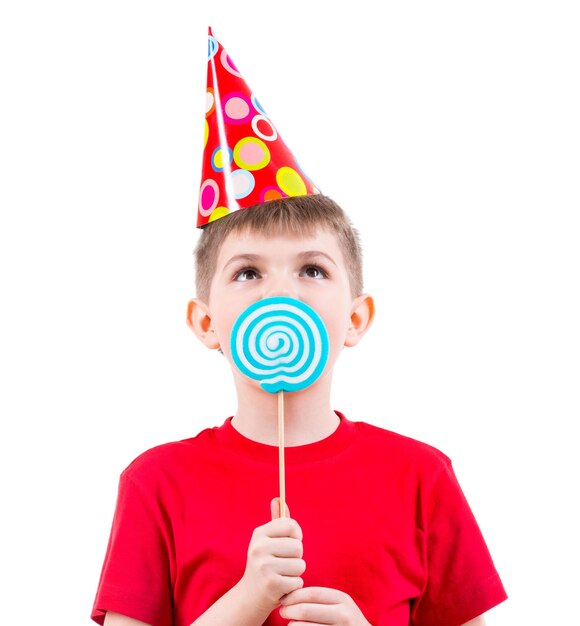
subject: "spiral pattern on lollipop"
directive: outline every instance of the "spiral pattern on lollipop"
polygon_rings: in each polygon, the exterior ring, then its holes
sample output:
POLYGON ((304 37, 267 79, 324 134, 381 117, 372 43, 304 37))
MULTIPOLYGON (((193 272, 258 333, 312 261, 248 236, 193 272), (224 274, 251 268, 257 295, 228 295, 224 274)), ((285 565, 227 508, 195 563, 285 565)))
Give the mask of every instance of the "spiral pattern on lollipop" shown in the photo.
POLYGON ((262 388, 271 393, 282 391, 296 391, 308 387, 320 376, 328 359, 329 342, 327 330, 320 316, 310 307, 303 302, 292 298, 279 296, 261 300, 248 307, 237 319, 232 329, 230 345, 233 360, 242 373, 255 380, 259 380, 262 388))

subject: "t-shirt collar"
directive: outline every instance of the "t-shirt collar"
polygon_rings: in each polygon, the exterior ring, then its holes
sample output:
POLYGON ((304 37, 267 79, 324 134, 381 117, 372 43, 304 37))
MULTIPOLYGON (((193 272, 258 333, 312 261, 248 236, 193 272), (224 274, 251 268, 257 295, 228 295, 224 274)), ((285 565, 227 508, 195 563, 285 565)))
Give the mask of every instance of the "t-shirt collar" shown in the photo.
MULTIPOLYGON (((285 462, 287 466, 326 460, 333 457, 352 444, 357 432, 356 423, 349 420, 340 411, 335 411, 340 420, 339 424, 335 431, 323 439, 309 444, 285 447, 285 462)), ((233 416, 229 416, 225 421, 222 426, 214 428, 214 435, 217 442, 220 446, 227 448, 232 452, 251 458, 257 461, 278 465, 278 446, 261 443, 248 438, 235 429, 232 423, 233 416)))

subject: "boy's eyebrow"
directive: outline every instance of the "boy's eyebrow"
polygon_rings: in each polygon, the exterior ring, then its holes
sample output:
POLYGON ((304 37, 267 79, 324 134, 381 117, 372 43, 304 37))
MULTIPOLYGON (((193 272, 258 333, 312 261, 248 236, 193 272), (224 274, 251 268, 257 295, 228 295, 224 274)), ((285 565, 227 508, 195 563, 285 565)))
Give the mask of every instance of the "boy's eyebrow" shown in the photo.
POLYGON ((250 263, 254 263, 261 259, 260 255, 254 254, 247 253, 235 255, 228 260, 225 264, 223 268, 224 270, 230 265, 239 261, 242 261, 250 263))
MULTIPOLYGON (((249 263, 256 263, 262 259, 262 255, 247 253, 235 255, 226 262, 223 268, 225 270, 230 265, 239 261, 243 261, 249 263)), ((330 255, 324 252, 315 250, 301 252, 297 256, 301 259, 308 259, 317 256, 321 256, 325 258, 334 265, 337 265, 330 255)))
POLYGON ((306 251, 299 254, 297 257, 307 259, 316 256, 321 256, 325 258, 334 265, 337 265, 335 261, 333 260, 331 256, 324 252, 315 250, 310 251, 306 251))

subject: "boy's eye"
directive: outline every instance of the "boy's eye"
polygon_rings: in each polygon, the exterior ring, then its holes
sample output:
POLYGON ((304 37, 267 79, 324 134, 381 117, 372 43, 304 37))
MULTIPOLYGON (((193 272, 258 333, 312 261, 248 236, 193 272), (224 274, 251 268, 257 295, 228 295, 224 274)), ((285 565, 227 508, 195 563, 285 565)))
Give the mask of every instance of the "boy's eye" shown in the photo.
POLYGON ((327 274, 321 267, 312 265, 304 267, 302 271, 305 276, 309 278, 323 278, 327 277, 327 274))
POLYGON ((259 273, 253 268, 244 268, 235 273, 234 280, 239 281, 255 280, 259 277, 259 273))

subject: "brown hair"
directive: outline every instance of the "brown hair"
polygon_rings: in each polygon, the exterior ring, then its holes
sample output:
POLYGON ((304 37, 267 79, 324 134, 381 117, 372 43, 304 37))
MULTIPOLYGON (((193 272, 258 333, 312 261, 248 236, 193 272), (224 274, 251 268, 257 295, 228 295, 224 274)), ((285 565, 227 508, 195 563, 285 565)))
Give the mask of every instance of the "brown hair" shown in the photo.
POLYGON ((318 226, 335 233, 346 263, 353 298, 361 294, 363 289, 362 266, 362 253, 359 235, 348 217, 340 206, 327 196, 316 194, 272 200, 244 210, 239 210, 206 225, 203 229, 194 252, 197 296, 204 301, 208 302, 211 283, 215 272, 218 254, 222 244, 230 233, 250 230, 267 235, 271 235, 283 233, 300 236, 310 235, 318 226))

